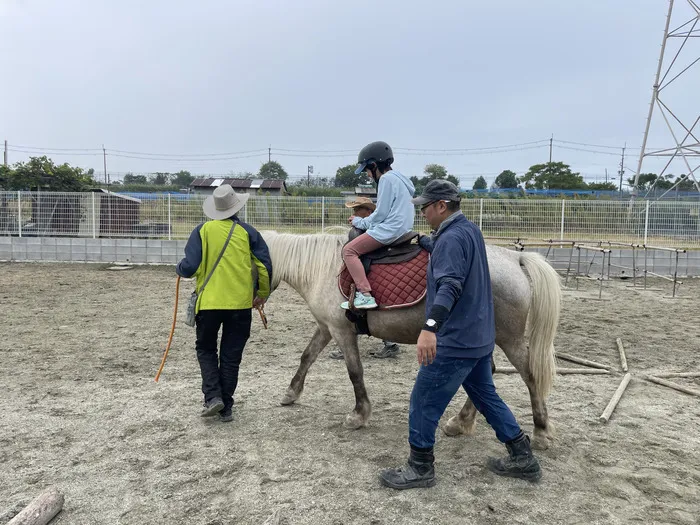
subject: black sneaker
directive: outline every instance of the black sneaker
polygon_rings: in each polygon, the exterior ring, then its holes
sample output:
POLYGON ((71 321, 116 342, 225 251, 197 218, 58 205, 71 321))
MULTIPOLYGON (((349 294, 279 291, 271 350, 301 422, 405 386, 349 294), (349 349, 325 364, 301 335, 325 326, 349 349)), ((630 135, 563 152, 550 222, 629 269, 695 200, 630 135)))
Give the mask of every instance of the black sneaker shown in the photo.
POLYGON ((386 344, 381 348, 369 354, 373 357, 379 359, 392 358, 397 357, 401 351, 399 345, 395 343, 386 344))
POLYGON ((217 415, 224 407, 223 401, 220 397, 216 397, 204 403, 204 408, 201 413, 201 417, 209 417, 217 415))
POLYGON ((221 410, 219 413, 219 418, 221 422, 233 422, 232 409, 228 408, 230 409, 225 410, 221 410))
POLYGON ((395 468, 382 470, 380 474, 380 481, 382 485, 398 490, 402 490, 414 488, 425 488, 434 486, 436 481, 434 468, 432 464, 417 464, 409 460, 405 465, 395 468))

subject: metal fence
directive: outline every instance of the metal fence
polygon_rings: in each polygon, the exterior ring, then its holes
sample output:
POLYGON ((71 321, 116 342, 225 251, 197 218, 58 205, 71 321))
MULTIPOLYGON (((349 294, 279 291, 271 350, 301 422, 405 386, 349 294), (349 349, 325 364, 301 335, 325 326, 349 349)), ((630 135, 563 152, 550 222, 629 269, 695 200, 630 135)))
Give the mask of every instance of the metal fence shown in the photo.
MULTIPOLYGON (((613 241, 679 247, 700 248, 700 203, 665 201, 638 201, 633 202, 585 200, 480 199, 463 199, 462 209, 466 216, 480 226, 486 237, 507 240, 529 240, 564 239, 580 241, 613 241)), ((206 219, 202 212, 203 196, 190 194, 146 194, 139 197, 101 192, 75 193, 31 192, 0 192, 0 235, 21 236, 186 239, 195 226, 206 219)), ((253 195, 239 215, 256 228, 298 233, 337 231, 347 227, 347 219, 352 211, 344 206, 346 199, 322 197, 278 197, 253 195)), ((426 232, 430 229, 418 212, 414 229, 426 232)))

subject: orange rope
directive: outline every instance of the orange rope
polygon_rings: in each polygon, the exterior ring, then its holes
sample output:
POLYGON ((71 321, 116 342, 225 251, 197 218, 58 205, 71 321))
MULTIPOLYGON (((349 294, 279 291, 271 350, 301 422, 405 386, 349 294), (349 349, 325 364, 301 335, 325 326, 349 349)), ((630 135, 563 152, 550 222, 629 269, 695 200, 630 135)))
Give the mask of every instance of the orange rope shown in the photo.
POLYGON ((155 381, 158 382, 166 360, 171 344, 176 324, 178 305, 179 294, 180 276, 178 275, 176 283, 176 293, 174 311, 172 326, 165 351, 163 355, 161 363, 157 373, 155 377, 155 381))

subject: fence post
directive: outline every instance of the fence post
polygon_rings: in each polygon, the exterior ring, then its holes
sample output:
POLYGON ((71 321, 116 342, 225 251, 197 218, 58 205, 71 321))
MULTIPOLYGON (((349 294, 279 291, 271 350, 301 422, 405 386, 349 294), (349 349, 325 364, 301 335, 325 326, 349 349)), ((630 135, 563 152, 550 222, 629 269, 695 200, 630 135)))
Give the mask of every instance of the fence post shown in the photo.
POLYGON ((561 219, 560 234, 560 240, 562 240, 564 235, 565 212, 565 199, 562 199, 561 219))
POLYGON ((18 221, 18 233, 19 237, 22 237, 22 225, 21 204, 21 191, 18 190, 17 195, 17 199, 18 215, 17 213, 18 221))
POLYGON ((96 223, 95 204, 95 194, 96 193, 92 192, 92 238, 95 239, 96 237, 96 223))
POLYGON ((322 196, 322 200, 321 205, 322 203, 321 216, 321 232, 323 232, 325 228, 325 196, 322 196))
POLYGON ((646 200, 645 224, 644 233, 644 245, 647 245, 648 229, 649 217, 650 201, 646 200))
POLYGON ((480 201, 479 223, 479 228, 481 231, 482 227, 483 211, 483 198, 481 198, 480 201))
POLYGON ((172 194, 168 193, 168 224, 169 228, 168 235, 168 239, 171 240, 172 238, 172 230, 171 209, 171 195, 172 194))

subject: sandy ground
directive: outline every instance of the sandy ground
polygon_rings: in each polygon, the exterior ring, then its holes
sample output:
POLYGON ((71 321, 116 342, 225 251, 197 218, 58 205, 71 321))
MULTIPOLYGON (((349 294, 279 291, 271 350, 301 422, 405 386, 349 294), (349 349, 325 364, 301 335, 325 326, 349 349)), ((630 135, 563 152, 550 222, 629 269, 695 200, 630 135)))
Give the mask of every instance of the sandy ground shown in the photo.
MULTIPOLYGON (((232 424, 200 418, 199 372, 193 348, 194 331, 180 322, 160 384, 153 381, 171 324, 175 277, 171 268, 141 267, 116 273, 94 265, 1 264, 0 269, 0 385, 0 513, 5 512, 2 522, 51 484, 66 495, 64 510, 52 524, 121 524, 174 523, 203 524, 264 523, 276 510, 282 524, 487 523, 605 523, 700 523, 700 399, 643 381, 642 372, 700 370, 700 281, 683 284, 680 299, 669 299, 669 283, 654 283, 661 291, 635 292, 624 282, 615 281, 598 302, 594 283, 584 281, 579 292, 567 291, 557 345, 558 350, 616 366, 611 376, 560 376, 548 405, 558 433, 552 449, 539 453, 545 476, 539 485, 496 477, 484 468, 486 456, 505 452, 481 416, 474 437, 448 438, 439 432, 436 448, 438 483, 435 487, 398 493, 378 486, 377 471, 405 461, 408 399, 417 368, 413 346, 406 346, 398 359, 376 360, 366 354, 378 341, 363 336, 361 348, 373 413, 369 428, 348 432, 341 424, 354 402, 344 363, 328 359, 325 351, 311 370, 300 404, 285 408, 278 405, 315 323, 300 298, 286 286, 279 289, 267 307, 271 327, 265 332, 257 317, 244 358, 232 424), (621 381, 615 338, 622 337, 634 378, 610 422, 603 426, 597 419, 621 381)), ((517 376, 497 376, 498 389, 528 432, 533 428, 525 385, 517 376)), ((465 399, 460 392, 446 412, 454 416, 465 399)), ((681 379, 677 381, 700 389, 700 379, 681 379)), ((193 285, 187 281, 180 292, 183 302, 193 285)))

